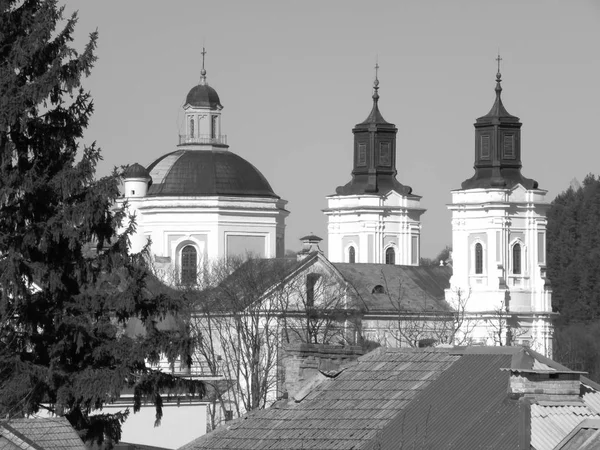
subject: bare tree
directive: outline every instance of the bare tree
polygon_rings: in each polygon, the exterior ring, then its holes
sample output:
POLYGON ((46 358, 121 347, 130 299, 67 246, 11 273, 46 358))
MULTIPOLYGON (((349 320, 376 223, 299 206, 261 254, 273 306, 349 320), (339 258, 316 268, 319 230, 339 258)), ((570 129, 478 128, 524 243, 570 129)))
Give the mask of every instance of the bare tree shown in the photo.
MULTIPOLYGON (((507 290, 503 299, 500 303, 494 310, 492 316, 487 320, 488 324, 488 334, 495 345, 502 346, 512 346, 516 344, 519 339, 530 334, 528 330, 520 326, 517 316, 510 311, 510 292, 507 290)), ((530 341, 530 346, 534 343, 530 341)))

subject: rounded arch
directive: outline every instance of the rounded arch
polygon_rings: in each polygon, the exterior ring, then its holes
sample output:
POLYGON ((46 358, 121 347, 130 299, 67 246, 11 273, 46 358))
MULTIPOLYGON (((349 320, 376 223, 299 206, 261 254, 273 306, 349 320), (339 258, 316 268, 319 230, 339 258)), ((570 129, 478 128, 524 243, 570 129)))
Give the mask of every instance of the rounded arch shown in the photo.
POLYGON ((358 260, 358 248, 357 244, 353 241, 351 241, 344 247, 343 254, 343 261, 345 262, 352 263, 356 263, 358 260))
POLYGON ((181 250, 180 255, 180 279, 182 284, 197 284, 198 262, 198 252, 195 246, 189 244, 184 246, 181 250))
POLYGON ((524 243, 520 238, 516 238, 510 243, 509 250, 510 251, 509 256, 510 259, 509 264, 509 273, 512 275, 523 275, 526 270, 525 262, 526 262, 525 254, 526 256, 526 247, 524 243))
POLYGON ((396 263, 396 251, 395 246, 391 245, 385 249, 385 264, 395 265, 396 263))
POLYGON ((480 275, 484 275, 486 272, 486 253, 487 249, 484 241, 478 238, 473 241, 471 245, 470 254, 470 270, 471 274, 480 275))
POLYGON ((193 116, 190 116, 189 121, 189 134, 192 139, 195 135, 195 120, 193 116))

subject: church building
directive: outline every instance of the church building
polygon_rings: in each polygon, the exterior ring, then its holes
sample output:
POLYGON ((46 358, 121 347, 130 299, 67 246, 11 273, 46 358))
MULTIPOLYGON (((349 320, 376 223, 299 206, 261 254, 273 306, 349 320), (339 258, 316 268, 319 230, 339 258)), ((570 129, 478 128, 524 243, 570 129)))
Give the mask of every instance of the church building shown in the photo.
POLYGON ((382 116, 378 107, 379 95, 379 83, 376 66, 372 109, 366 120, 356 125, 353 130, 354 140, 352 180, 345 185, 338 187, 335 194, 327 197, 329 207, 323 211, 328 219, 328 258, 332 262, 394 264, 418 266, 420 257, 420 217, 426 211, 419 206, 421 197, 412 193, 411 187, 401 184, 396 178, 396 135, 398 131, 395 125, 386 121, 382 116))
POLYGON ((124 196, 122 200, 127 202, 130 213, 135 214, 137 229, 131 240, 131 251, 138 251, 151 240, 151 252, 158 269, 171 273, 177 282, 194 283, 203 258, 217 259, 232 255, 252 255, 265 258, 282 257, 284 253, 285 220, 289 213, 285 208, 287 202, 277 195, 261 172, 249 162, 229 149, 226 136, 222 131, 222 105, 216 90, 207 83, 203 48, 203 61, 200 80, 188 93, 183 108, 185 120, 179 134, 179 143, 175 151, 164 154, 146 167, 136 163, 129 166, 123 175, 124 196))
POLYGON ((491 345, 500 343, 507 338, 518 344, 530 345, 539 352, 551 356, 552 340, 552 325, 551 290, 546 275, 546 215, 549 205, 545 200, 546 191, 539 188, 535 180, 524 177, 521 173, 521 123, 519 118, 508 113, 501 100, 501 75, 499 64, 496 78, 495 101, 489 113, 477 119, 475 125, 475 174, 462 183, 462 188, 452 191, 452 202, 448 207, 452 213, 452 256, 453 274, 446 295, 448 303, 483 318, 473 331, 478 340, 491 345))

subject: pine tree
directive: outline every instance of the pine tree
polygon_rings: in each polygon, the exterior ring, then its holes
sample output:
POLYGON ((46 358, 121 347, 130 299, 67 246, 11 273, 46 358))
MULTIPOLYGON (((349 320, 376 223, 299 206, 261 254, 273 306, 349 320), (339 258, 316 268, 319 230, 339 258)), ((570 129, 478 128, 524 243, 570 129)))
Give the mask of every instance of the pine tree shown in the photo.
POLYGON ((95 170, 101 155, 96 145, 80 147, 80 142, 93 110, 92 96, 81 87, 82 78, 89 74, 95 60, 94 52, 98 36, 94 31, 81 53, 71 47, 77 16, 63 19, 63 10, 55 0, 0 0, 0 418, 20 417, 45 409, 68 418, 85 440, 91 442, 118 441, 122 424, 128 414, 97 414, 104 404, 117 398, 124 387, 134 387, 136 410, 144 400, 153 401, 157 408, 157 421, 161 418, 164 392, 202 392, 203 386, 154 371, 149 365, 165 355, 172 362, 179 358, 190 364, 192 347, 184 325, 163 330, 157 324, 166 317, 177 318, 181 300, 153 290, 143 254, 128 254, 128 238, 134 227, 133 222, 121 233, 121 223, 129 223, 123 210, 115 210, 115 200, 118 196, 118 172, 96 181, 95 170), (143 335, 131 336, 123 331, 132 320, 139 321, 145 328, 143 335))

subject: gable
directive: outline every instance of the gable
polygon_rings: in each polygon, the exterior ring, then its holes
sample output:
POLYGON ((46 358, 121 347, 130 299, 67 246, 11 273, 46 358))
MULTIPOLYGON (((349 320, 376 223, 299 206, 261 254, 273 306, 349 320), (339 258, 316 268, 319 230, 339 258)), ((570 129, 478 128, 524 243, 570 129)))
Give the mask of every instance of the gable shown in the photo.
POLYGON ((450 267, 400 266, 396 265, 335 263, 335 267, 343 277, 354 289, 354 302, 357 308, 362 309, 367 313, 390 312, 446 312, 451 310, 445 299, 445 289, 449 288, 449 280, 452 273, 450 267))

